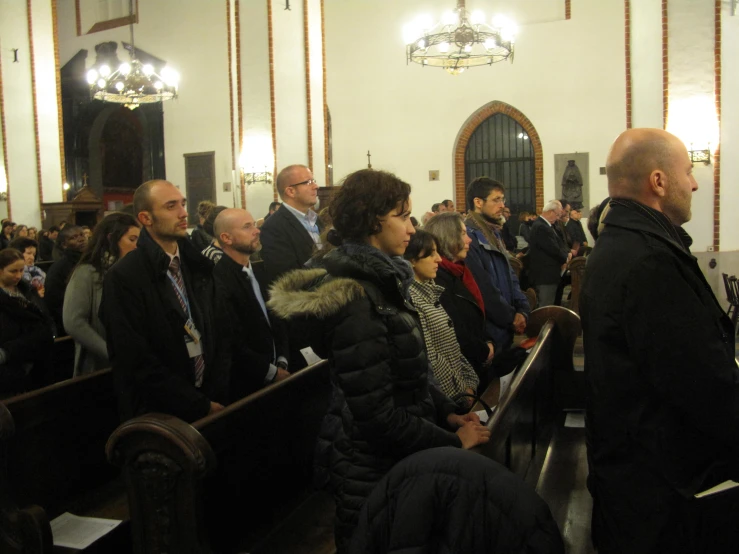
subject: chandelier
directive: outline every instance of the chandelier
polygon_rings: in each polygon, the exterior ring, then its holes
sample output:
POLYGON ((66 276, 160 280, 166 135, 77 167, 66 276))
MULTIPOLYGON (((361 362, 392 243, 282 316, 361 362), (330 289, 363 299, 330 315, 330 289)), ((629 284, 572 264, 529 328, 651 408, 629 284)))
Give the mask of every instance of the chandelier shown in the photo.
POLYGON ((440 22, 434 24, 430 16, 422 16, 404 27, 404 41, 406 45, 407 62, 413 62, 426 66, 441 67, 453 75, 460 74, 470 67, 488 65, 508 59, 513 61, 514 41, 517 28, 511 21, 502 16, 493 17, 491 25, 486 24, 484 13, 476 9, 470 16, 465 7, 465 0, 458 0, 456 9, 445 14, 440 22))
POLYGON ((130 63, 122 63, 115 71, 108 65, 104 63, 90 69, 87 73, 87 81, 90 86, 93 98, 107 102, 123 104, 130 109, 134 109, 141 104, 159 102, 176 98, 179 80, 179 73, 166 66, 157 71, 152 64, 143 64, 136 57, 136 50, 134 40, 133 0, 129 0, 130 30, 131 43, 129 52, 131 58, 130 63))

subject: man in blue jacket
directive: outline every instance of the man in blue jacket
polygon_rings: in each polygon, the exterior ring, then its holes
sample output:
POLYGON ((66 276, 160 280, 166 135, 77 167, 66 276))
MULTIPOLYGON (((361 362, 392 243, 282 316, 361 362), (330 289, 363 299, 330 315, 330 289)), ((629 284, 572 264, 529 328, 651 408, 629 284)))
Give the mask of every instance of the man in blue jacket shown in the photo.
POLYGON ((472 241, 466 261, 481 291, 485 306, 487 328, 497 352, 507 349, 512 343, 513 333, 524 333, 530 309, 527 299, 521 290, 517 276, 509 264, 507 252, 499 231, 502 222, 500 217, 505 207, 505 192, 502 184, 488 177, 480 177, 471 182, 466 193, 469 212, 466 222, 467 233, 472 241))

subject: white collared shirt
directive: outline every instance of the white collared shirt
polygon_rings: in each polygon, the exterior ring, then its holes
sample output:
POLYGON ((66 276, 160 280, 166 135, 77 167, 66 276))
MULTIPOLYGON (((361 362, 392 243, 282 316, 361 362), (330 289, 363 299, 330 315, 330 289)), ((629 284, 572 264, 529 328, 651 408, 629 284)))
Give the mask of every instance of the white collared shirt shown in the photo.
POLYGON ((322 246, 320 235, 317 224, 317 215, 315 211, 310 208, 304 213, 284 202, 281 209, 285 208, 296 217, 308 232, 316 245, 320 249, 322 246))

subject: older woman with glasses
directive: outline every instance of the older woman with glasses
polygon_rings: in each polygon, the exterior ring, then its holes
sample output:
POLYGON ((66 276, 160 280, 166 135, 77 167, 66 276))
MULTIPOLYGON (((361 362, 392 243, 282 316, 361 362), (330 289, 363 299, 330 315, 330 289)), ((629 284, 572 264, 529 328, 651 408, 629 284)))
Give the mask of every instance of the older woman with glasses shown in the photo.
POLYGON ((473 399, 471 395, 475 395, 479 383, 479 379, 474 369, 462 353, 455 334, 453 322, 439 300, 445 288, 435 283, 438 267, 442 259, 438 253, 438 241, 432 234, 419 230, 411 238, 404 255, 413 268, 414 277, 409 290, 412 301, 419 314, 429 361, 442 391, 460 405, 466 408, 472 405, 473 399))
POLYGON ((470 242, 463 220, 459 214, 447 212, 436 216, 425 226, 425 230, 436 238, 441 258, 435 282, 443 287, 444 291, 440 297, 440 303, 450 316, 463 355, 472 365, 480 379, 480 390, 484 390, 489 381, 489 369, 494 353, 493 340, 487 335, 485 323, 485 309, 481 292, 472 274, 465 264, 470 242))

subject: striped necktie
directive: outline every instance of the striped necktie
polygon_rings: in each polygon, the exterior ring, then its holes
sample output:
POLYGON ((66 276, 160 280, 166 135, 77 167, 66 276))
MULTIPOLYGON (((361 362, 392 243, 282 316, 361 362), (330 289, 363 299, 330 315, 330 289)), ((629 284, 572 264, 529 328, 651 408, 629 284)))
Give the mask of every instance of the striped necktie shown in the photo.
MULTIPOLYGON (((179 257, 174 257, 169 266, 169 271, 177 285, 178 286, 172 286, 184 312, 189 316, 186 299, 181 294, 186 294, 186 290, 180 269, 180 262, 179 257)), ((192 358, 195 372, 195 385, 198 389, 202 386, 204 371, 204 359, 202 354, 192 358)))

